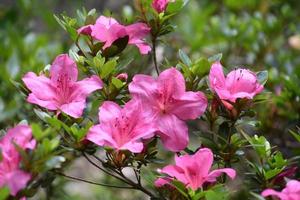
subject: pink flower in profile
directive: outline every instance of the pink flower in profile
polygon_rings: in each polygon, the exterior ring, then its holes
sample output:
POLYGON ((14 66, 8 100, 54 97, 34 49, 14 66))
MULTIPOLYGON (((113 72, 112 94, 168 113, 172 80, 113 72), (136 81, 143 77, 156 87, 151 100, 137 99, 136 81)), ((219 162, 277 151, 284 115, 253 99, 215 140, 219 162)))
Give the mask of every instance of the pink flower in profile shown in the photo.
POLYGON ((169 3, 169 2, 173 2, 176 0, 153 0, 152 3, 152 7, 159 13, 165 12, 166 9, 169 3))
POLYGON ((267 189, 262 192, 262 196, 266 197, 269 196, 275 196, 279 198, 281 200, 300 200, 300 182, 296 180, 290 180, 287 184, 285 188, 280 192, 276 191, 272 189, 267 189))
POLYGON ((143 75, 135 75, 132 82, 130 83, 129 88, 130 94, 136 99, 140 100, 145 108, 154 118, 158 134, 166 148, 172 151, 179 151, 185 148, 188 144, 189 137, 188 136, 188 128, 184 120, 195 119, 205 112, 207 105, 207 100, 205 96, 202 92, 192 92, 190 91, 186 92, 185 81, 181 73, 174 68, 169 68, 161 73, 157 79, 152 78, 151 76, 143 75))
POLYGON ((128 74, 126 73, 121 73, 117 75, 116 78, 122 81, 125 81, 126 82, 128 78, 128 74))
POLYGON ((99 77, 95 75, 91 76, 90 78, 86 78, 80 81, 77 81, 78 74, 78 70, 75 62, 71 59, 66 54, 62 54, 57 56, 51 66, 50 71, 50 78, 48 78, 44 75, 37 76, 35 73, 31 72, 27 73, 22 79, 26 86, 31 92, 28 97, 27 100, 29 103, 36 104, 49 110, 58 110, 58 112, 62 111, 72 117, 77 118, 81 116, 85 107, 86 101, 87 96, 96 90, 101 89, 103 84, 99 77))
POLYGON ((147 113, 143 111, 142 106, 140 102, 131 100, 125 104, 124 108, 122 108, 117 104, 113 102, 109 101, 104 102, 102 106, 99 109, 99 118, 100 124, 93 126, 89 131, 87 137, 88 140, 100 146, 108 146, 114 148, 118 150, 128 150, 135 153, 139 153, 143 150, 143 146, 142 139, 146 139, 152 137, 154 134, 155 130, 152 124, 151 116, 147 116, 147 113))
POLYGON ((91 35, 95 39, 100 41, 104 43, 103 50, 109 47, 118 39, 127 36, 129 37, 128 44, 134 45, 138 47, 141 54, 147 54, 151 51, 151 47, 143 39, 150 33, 150 28, 144 23, 137 23, 126 26, 118 23, 113 17, 100 16, 94 25, 89 25, 81 27, 77 30, 78 34, 91 35))
POLYGON ((255 95, 259 93, 263 90, 263 86, 258 81, 256 74, 246 69, 236 69, 232 71, 225 77, 223 72, 222 65, 218 62, 214 62, 210 70, 209 79, 211 89, 215 91, 221 100, 227 100, 234 103, 239 98, 243 98, 252 99, 255 95))
POLYGON ((155 185, 158 187, 168 184, 174 179, 179 181, 186 185, 186 187, 193 189, 191 190, 196 190, 202 187, 205 182, 216 182, 216 178, 220 176, 224 173, 228 175, 231 179, 235 179, 236 173, 234 169, 228 168, 219 169, 210 171, 213 163, 213 154, 211 150, 207 148, 202 148, 197 151, 194 155, 175 156, 175 165, 169 165, 160 170, 157 170, 161 173, 169 176, 165 178, 160 178, 156 180, 155 185))
POLYGON ((19 125, 9 130, 8 130, 7 134, 0 140, 0 147, 2 155, 2 159, 0 162, 0 187, 7 186, 10 190, 11 195, 15 195, 22 189, 26 187, 26 185, 31 178, 30 174, 24 171, 19 168, 21 160, 21 157, 15 147, 17 145, 24 150, 29 149, 34 149, 36 144, 36 140, 32 139, 32 135, 31 128, 26 125, 19 125))

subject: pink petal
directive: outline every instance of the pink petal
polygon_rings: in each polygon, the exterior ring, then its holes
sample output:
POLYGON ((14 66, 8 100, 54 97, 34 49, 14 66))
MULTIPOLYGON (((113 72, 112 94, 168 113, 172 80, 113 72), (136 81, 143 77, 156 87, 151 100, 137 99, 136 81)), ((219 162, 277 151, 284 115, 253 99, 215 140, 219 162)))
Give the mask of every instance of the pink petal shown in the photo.
POLYGON ((231 100, 231 101, 235 102, 235 99, 240 98, 245 98, 252 99, 255 95, 259 93, 263 90, 263 86, 258 83, 256 74, 246 69, 237 69, 232 71, 227 75, 226 80, 226 86, 232 95, 233 96, 231 100))
POLYGON ((154 183, 155 187, 161 187, 165 185, 170 183, 170 180, 168 180, 165 178, 158 178, 154 183))
POLYGON ((158 135, 160 136, 163 143, 165 147, 166 148, 171 151, 176 152, 180 151, 187 147, 189 139, 188 133, 188 129, 187 125, 183 121, 179 119, 174 115, 170 114, 172 115, 162 115, 157 118, 157 124, 159 132, 158 135))
POLYGON ((85 26, 84 26, 78 29, 77 32, 78 34, 91 35, 92 31, 92 29, 93 25, 87 25, 85 26))
POLYGON ((19 146, 24 149, 34 149, 35 147, 35 140, 32 139, 32 132, 31 128, 27 125, 18 125, 8 130, 6 135, 4 136, 6 137, 1 138, 0 142, 0 146, 4 147, 2 150, 2 151, 6 149, 9 146, 13 146, 13 143, 17 144, 19 146))
POLYGON ((201 115, 205 112, 207 105, 207 100, 205 96, 202 92, 185 92, 180 98, 175 100, 174 104, 172 105, 172 109, 170 112, 174 114, 179 118, 183 120, 194 119, 198 118, 201 115))
POLYGON ((169 100, 171 97, 178 98, 183 95, 184 95, 185 91, 185 81, 183 75, 175 68, 173 67, 166 70, 165 70, 159 75, 158 80, 158 85, 160 92, 164 93, 164 94, 169 100))
POLYGON ((37 76, 32 72, 28 72, 22 79, 26 86, 32 93, 30 93, 27 99, 28 102, 39 105, 39 106, 44 107, 50 110, 56 110, 57 106, 55 101, 56 95, 55 89, 51 84, 51 80, 44 76, 45 75, 37 76))
POLYGON ((224 173, 225 173, 232 179, 234 179, 236 175, 236 171, 234 169, 228 168, 224 168, 222 169, 212 170, 214 171, 210 172, 206 180, 208 182, 215 182, 217 177, 221 176, 223 172, 224 173))
POLYGON ((96 24, 101 24, 105 26, 106 28, 110 28, 110 26, 114 24, 118 24, 118 23, 115 19, 111 17, 107 17, 102 15, 103 16, 101 16, 96 20, 96 24))
POLYGON ((105 101, 99 109, 99 119, 100 123, 106 123, 111 121, 115 119, 116 117, 121 115, 121 107, 117 104, 111 101, 105 101))
POLYGON ((216 90, 216 88, 221 88, 225 87, 225 78, 223 70, 223 68, 220 62, 215 62, 211 67, 209 75, 209 80, 211 89, 216 90))
POLYGON ((184 173, 184 171, 181 167, 174 165, 169 165, 165 167, 162 169, 158 171, 161 173, 166 174, 172 178, 176 178, 176 179, 184 184, 188 184, 188 179, 187 181, 186 177, 184 173))
POLYGON ((151 53, 151 46, 149 44, 142 40, 136 40, 138 39, 133 40, 133 39, 129 41, 128 44, 131 44, 136 46, 139 50, 142 55, 145 55, 149 53, 150 51, 151 53))
POLYGON ((57 56, 52 64, 50 69, 50 73, 51 81, 58 82, 65 80, 72 82, 74 82, 77 80, 78 74, 78 70, 75 62, 66 54, 62 54, 58 56, 57 56))
POLYGON ((267 189, 263 191, 261 195, 264 197, 270 196, 274 196, 278 197, 283 200, 287 199, 286 195, 285 195, 280 192, 278 192, 272 189, 267 189))
POLYGON ((90 128, 90 129, 86 137, 88 140, 100 146, 108 146, 113 147, 115 148, 117 146, 115 142, 109 133, 111 131, 107 131, 107 127, 106 127, 101 124, 100 125, 96 125, 90 128))
POLYGON ((75 83, 74 82, 73 89, 73 93, 70 95, 72 96, 71 99, 74 100, 85 100, 89 94, 90 94, 96 90, 101 89, 102 89, 103 85, 103 83, 101 79, 98 76, 94 75, 89 78, 86 78, 82 80, 75 83))
POLYGON ((72 102, 65 104, 62 105, 58 108, 62 111, 68 115, 72 117, 77 118, 81 117, 82 114, 86 104, 85 100, 81 100, 83 101, 73 102, 72 102))
POLYGON ((58 106, 56 102, 51 99, 52 100, 42 100, 37 97, 36 96, 34 93, 30 93, 28 97, 27 96, 27 101, 30 103, 35 104, 48 109, 49 110, 57 110, 58 108, 58 106))
POLYGON ((300 181, 295 180, 292 180, 288 181, 288 182, 285 189, 282 191, 285 193, 291 194, 292 193, 298 193, 296 194, 300 195, 300 181))
POLYGON ((15 196, 21 189, 25 188, 28 182, 31 178, 30 174, 27 173, 23 171, 19 170, 16 170, 6 175, 7 183, 6 183, 9 188, 12 195, 15 196))
POLYGON ((152 3, 152 7, 159 13, 161 13, 165 11, 169 2, 169 0, 153 0, 152 3))
POLYGON ((134 76, 132 81, 129 85, 129 89, 130 93, 133 97, 140 98, 144 98, 148 101, 156 102, 156 99, 154 95, 157 89, 157 84, 154 78, 150 76, 144 75, 139 75, 139 74, 134 76))
POLYGON ((126 26, 126 30, 130 38, 130 40, 141 39, 142 39, 149 34, 151 29, 146 25, 148 24, 142 23, 136 23, 134 24, 133 24, 126 26))
POLYGON ((122 25, 117 23, 112 24, 107 26, 103 24, 97 23, 96 23, 93 28, 92 32, 92 36, 96 39, 100 41, 105 43, 105 46, 104 44, 103 49, 105 49, 109 47, 113 44, 113 42, 120 38, 125 37, 127 34, 125 26, 122 25))
POLYGON ((144 147, 143 143, 141 142, 133 141, 131 141, 125 144, 121 147, 120 148, 120 149, 127 150, 128 150, 134 153, 138 153, 142 152, 142 151, 144 147))

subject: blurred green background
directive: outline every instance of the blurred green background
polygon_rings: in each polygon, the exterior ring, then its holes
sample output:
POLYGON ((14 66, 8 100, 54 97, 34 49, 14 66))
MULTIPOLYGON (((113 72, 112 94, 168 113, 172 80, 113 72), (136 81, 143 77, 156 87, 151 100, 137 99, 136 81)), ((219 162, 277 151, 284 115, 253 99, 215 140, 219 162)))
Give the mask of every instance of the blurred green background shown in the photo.
MULTIPOLYGON (((169 62, 176 64, 177 54, 178 49, 183 49, 190 57, 195 58, 202 56, 208 57, 217 53, 223 53, 222 64, 228 68, 244 66, 254 71, 267 69, 269 73, 269 79, 266 85, 266 91, 271 92, 270 99, 256 109, 262 122, 259 126, 259 132, 270 138, 273 145, 278 145, 287 154, 292 154, 285 149, 297 146, 289 138, 288 130, 300 125, 300 9, 300 2, 296 0, 246 0, 242 1, 230 0, 191 0, 184 10, 174 18, 173 22, 176 26, 175 32, 164 38, 160 44, 158 51, 159 60, 163 62, 164 58, 168 58, 169 62)), ((84 7, 88 10, 96 8, 99 13, 109 9, 120 20, 125 20, 131 12, 132 0, 75 0, 71 1, 63 0, 0 0, 0 66, 1 70, 0 77, 0 129, 12 126, 21 120, 30 118, 31 113, 27 113, 31 105, 25 104, 25 97, 18 92, 16 85, 27 71, 40 71, 53 60, 56 55, 67 51, 72 44, 71 40, 55 20, 52 14, 66 13, 70 16, 76 16, 76 10, 84 7)), ((55 199, 91 199, 122 199, 123 192, 92 187, 81 184, 71 183, 76 185, 58 189, 54 192, 58 195, 55 199), (81 192, 74 194, 74 190, 81 192), (86 192, 85 188, 93 193, 86 192)), ((134 62, 134 67, 139 67, 138 71, 142 71, 152 62, 149 58, 134 62)), ((125 199, 141 199, 133 193, 125 199)))

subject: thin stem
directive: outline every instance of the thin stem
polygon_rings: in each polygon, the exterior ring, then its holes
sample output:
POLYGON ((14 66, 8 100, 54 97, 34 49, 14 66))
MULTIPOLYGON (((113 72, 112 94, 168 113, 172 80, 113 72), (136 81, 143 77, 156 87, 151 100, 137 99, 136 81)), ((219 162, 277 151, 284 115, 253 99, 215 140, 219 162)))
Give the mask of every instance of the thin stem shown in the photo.
POLYGON ((120 177, 115 175, 116 174, 111 173, 104 169, 99 166, 95 163, 83 152, 84 153, 82 153, 84 157, 85 157, 87 161, 100 170, 109 175, 119 180, 128 184, 129 184, 128 182, 120 177))
POLYGON ((158 64, 157 63, 156 48, 156 38, 157 37, 153 36, 152 41, 153 55, 153 60, 155 68, 157 74, 158 76, 160 72, 159 71, 158 64))
POLYGON ((67 175, 63 173, 59 172, 54 172, 57 174, 64 177, 74 180, 84 182, 89 184, 101 186, 114 188, 125 189, 134 189, 133 187, 119 186, 106 184, 102 183, 98 183, 91 181, 75 177, 67 175))

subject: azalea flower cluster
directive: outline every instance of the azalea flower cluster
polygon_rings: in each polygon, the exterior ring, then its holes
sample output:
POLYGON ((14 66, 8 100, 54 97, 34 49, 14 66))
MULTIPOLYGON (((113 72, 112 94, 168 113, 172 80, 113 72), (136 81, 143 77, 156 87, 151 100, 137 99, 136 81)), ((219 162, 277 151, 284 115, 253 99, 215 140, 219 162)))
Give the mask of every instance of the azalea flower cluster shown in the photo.
MULTIPOLYGON (((257 74, 247 69, 237 68, 225 75, 220 61, 209 62, 211 66, 208 75, 208 85, 207 90, 192 89, 188 88, 187 80, 179 67, 170 67, 159 73, 157 77, 143 74, 136 74, 130 79, 126 73, 114 74, 114 78, 126 83, 126 101, 120 101, 104 96, 110 80, 105 78, 94 72, 85 73, 89 76, 78 81, 79 73, 77 63, 68 54, 61 54, 55 58, 49 70, 38 74, 29 71, 22 79, 28 91, 27 102, 35 105, 47 112, 53 112, 57 118, 67 115, 68 120, 80 120, 89 114, 86 110, 89 97, 93 94, 98 97, 102 95, 98 113, 98 123, 93 123, 89 126, 82 140, 77 141, 81 149, 87 143, 102 147, 108 152, 129 154, 133 157, 142 154, 147 151, 148 142, 159 138, 165 149, 175 153, 175 164, 171 164, 157 170, 158 176, 154 184, 159 189, 171 190, 175 188, 174 182, 178 181, 189 191, 195 192, 203 190, 219 181, 222 174, 234 179, 237 175, 237 171, 225 163, 223 167, 213 164, 218 157, 214 155, 213 150, 202 145, 192 153, 188 148, 190 140, 189 134, 188 121, 207 117, 206 113, 214 110, 215 103, 230 113, 234 113, 241 100, 251 102, 256 95, 262 92, 264 88, 263 84, 259 82, 257 74)), ((19 148, 26 152, 34 151, 37 142, 32 137, 32 129, 26 125, 19 125, 8 130, 6 135, 0 139, 0 187, 9 187, 11 196, 15 196, 30 183, 34 175, 22 161, 19 148)), ((128 45, 135 45, 139 50, 141 54, 148 54, 155 45, 151 47, 146 41, 146 36, 152 33, 148 23, 140 22, 129 25, 123 25, 112 17, 100 16, 94 24, 89 24, 81 27, 77 30, 78 36, 86 37, 100 45, 100 54, 115 45, 119 40, 126 39, 128 45)), ((285 188, 280 192, 270 189, 263 191, 262 196, 275 196, 283 200, 299 200, 300 190, 300 183, 296 180, 290 180, 285 188)), ((157 15, 166 12, 169 4, 175 2, 170 0, 154 0, 151 4, 157 15)), ((125 178, 125 183, 129 184, 141 190, 140 186, 125 178)), ((124 176, 121 171, 117 171, 117 178, 123 180, 124 176)), ((105 62, 109 62, 111 58, 103 56, 105 62)), ((232 125, 237 121, 236 113, 231 119, 235 120, 232 125)), ((116 170, 122 170, 123 165, 116 170)), ((114 166, 109 166, 111 171, 114 166)), ((221 179, 224 183, 226 178, 221 179)))
POLYGON ((13 128, 8 130, 7 134, 2 138, 0 140, 1 157, 0 162, 0 188, 5 186, 9 188, 11 194, 14 196, 22 189, 26 187, 27 184, 31 178, 31 174, 20 168, 21 160, 21 156, 17 148, 20 148, 24 150, 30 150, 34 149, 36 145, 36 141, 32 137, 32 133, 30 127, 26 125, 18 125, 13 128))

